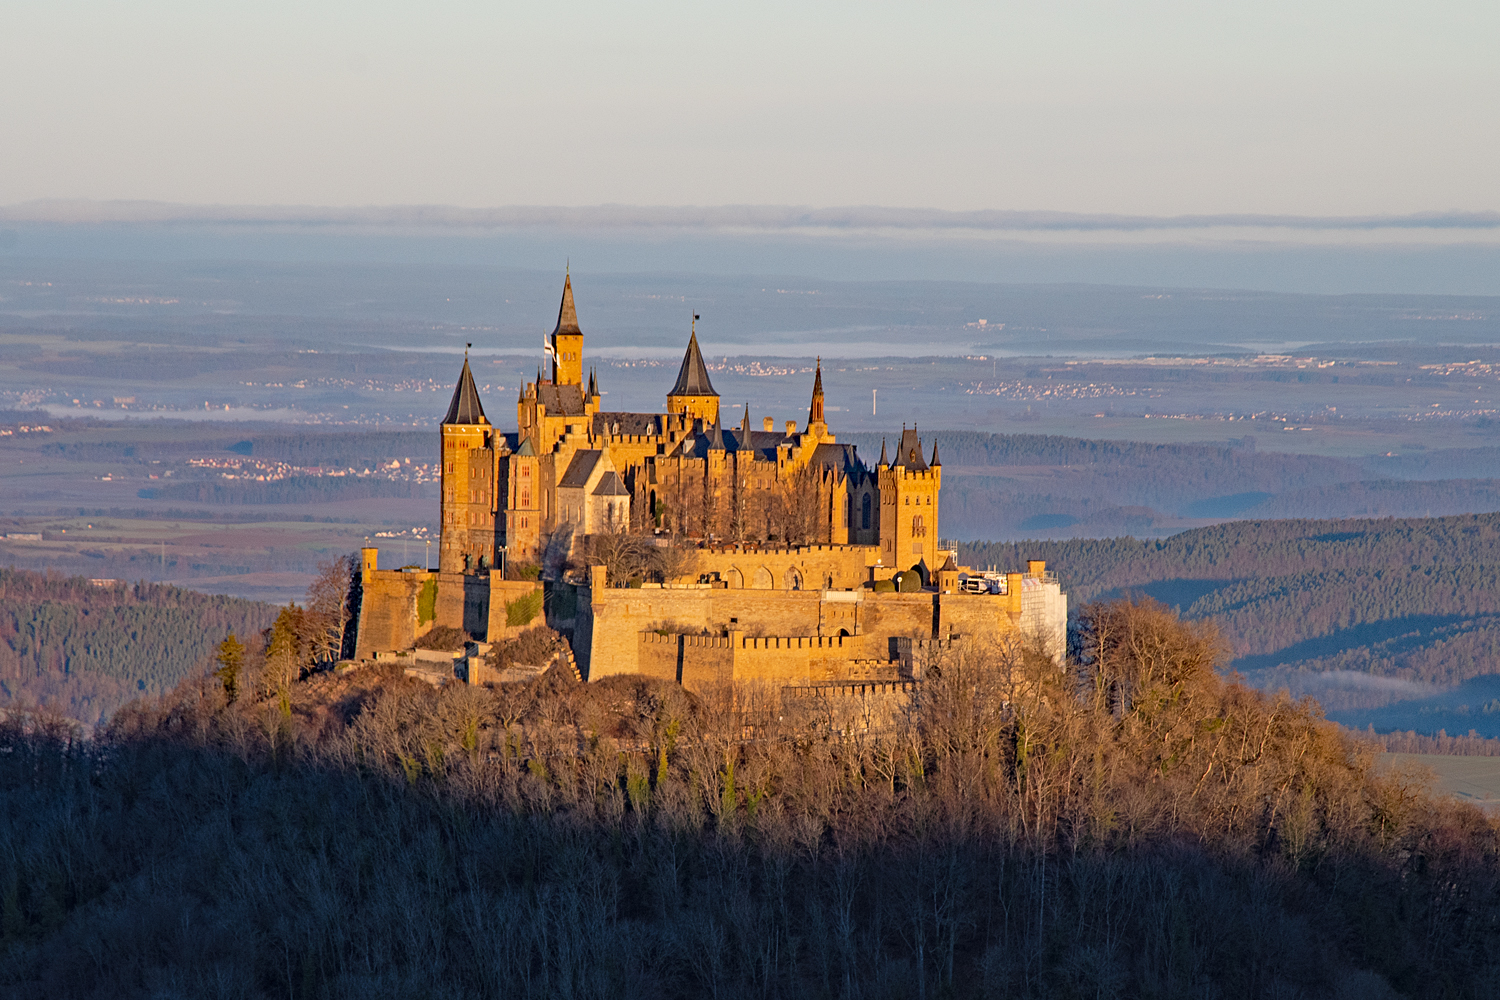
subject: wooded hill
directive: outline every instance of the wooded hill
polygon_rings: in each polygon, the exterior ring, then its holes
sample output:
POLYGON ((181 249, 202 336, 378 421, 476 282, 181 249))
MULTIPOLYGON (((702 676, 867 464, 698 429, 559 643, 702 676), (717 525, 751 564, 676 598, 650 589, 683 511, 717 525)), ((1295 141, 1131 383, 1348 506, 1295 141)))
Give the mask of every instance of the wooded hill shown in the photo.
POLYGON ((1148 541, 1127 537, 1015 543, 969 543, 960 548, 969 565, 1017 566, 1028 558, 1046 559, 1059 574, 1074 604, 1128 592, 1157 598, 1191 618, 1216 622, 1234 658, 1231 665, 1259 683, 1287 683, 1318 694, 1331 708, 1371 706, 1421 694, 1416 688, 1358 682, 1359 675, 1412 683, 1450 685, 1497 670, 1500 659, 1500 513, 1426 519, 1237 521, 1148 541), (1337 677, 1341 689, 1316 689, 1319 677, 1337 677))
POLYGON ((150 583, 94 585, 87 579, 0 568, 0 709, 44 704, 74 719, 93 725, 127 702, 144 694, 160 694, 211 663, 214 649, 230 632, 253 637, 273 621, 278 609, 267 604, 150 583))
POLYGON ((207 678, 121 713, 96 743, 79 744, 46 720, 0 719, 0 876, 5 898, 0 991, 17 1000, 105 996, 835 998, 1303 997, 1312 1000, 1494 997, 1500 978, 1500 832, 1475 807, 1429 798, 1410 774, 1380 774, 1371 751, 1303 707, 1224 683, 1215 676, 1212 639, 1151 608, 1099 607, 1084 624, 1086 658, 1073 675, 1020 650, 938 661, 908 710, 874 730, 851 724, 824 698, 801 715, 769 710, 748 691, 691 696, 675 685, 627 675, 578 686, 559 673, 523 684, 435 689, 376 667, 297 682, 285 701, 257 687, 234 700, 207 678))

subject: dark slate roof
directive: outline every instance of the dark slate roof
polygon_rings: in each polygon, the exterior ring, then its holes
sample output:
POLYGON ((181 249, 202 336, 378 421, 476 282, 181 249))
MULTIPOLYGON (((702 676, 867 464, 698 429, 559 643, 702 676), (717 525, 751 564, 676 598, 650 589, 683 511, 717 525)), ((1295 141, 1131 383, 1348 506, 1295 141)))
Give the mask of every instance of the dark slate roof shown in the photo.
POLYGON ((652 436, 661 433, 660 422, 660 415, 648 413, 614 412, 599 412, 594 415, 592 423, 592 433, 597 436, 607 433, 611 435, 652 436))
POLYGON ((582 488, 586 486, 587 482, 595 467, 601 460, 603 456, 603 450, 586 449, 575 452, 562 478, 558 483, 558 488, 582 488))
POLYGON ((564 334, 582 334, 578 322, 571 285, 570 275, 565 277, 565 284, 562 297, 557 325, 553 331, 553 335, 564 334))
POLYGON ((923 455, 923 446, 915 428, 903 429, 899 445, 897 446, 895 458, 891 464, 896 467, 903 467, 913 471, 926 471, 929 467, 923 455))
POLYGON ((712 385, 694 332, 692 333, 676 382, 667 395, 671 396, 718 396, 712 385))
POLYGON ((858 457, 856 446, 848 443, 826 443, 817 445, 811 460, 813 463, 842 474, 847 477, 853 486, 860 485, 869 472, 858 457))
POLYGON ((474 380, 466 357, 446 415, 442 421, 444 425, 460 424, 469 425, 487 423, 474 380))
POLYGON ((523 457, 535 457, 537 453, 534 446, 532 436, 527 436, 520 444, 514 453, 518 456, 523 457))
POLYGON ((558 386, 551 383, 540 383, 537 387, 538 400, 544 404, 549 415, 580 416, 585 415, 584 397, 582 387, 577 385, 564 385, 558 386))
POLYGON ((610 471, 603 476, 593 492, 593 496, 629 496, 630 494, 616 472, 610 471))

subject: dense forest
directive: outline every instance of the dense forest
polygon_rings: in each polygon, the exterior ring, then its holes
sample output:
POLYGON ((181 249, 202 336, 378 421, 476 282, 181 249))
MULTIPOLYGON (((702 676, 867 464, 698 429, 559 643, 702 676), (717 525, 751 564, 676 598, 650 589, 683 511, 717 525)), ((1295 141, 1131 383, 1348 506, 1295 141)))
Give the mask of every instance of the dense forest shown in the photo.
POLYGON ((272 605, 149 583, 94 585, 87 579, 0 568, 0 709, 40 705, 93 725, 139 695, 163 693, 212 662, 214 649, 226 634, 257 635, 277 616, 272 605))
POLYGON ((1027 650, 1001 647, 935 658, 923 688, 882 727, 863 729, 832 705, 773 711, 755 690, 690 693, 629 675, 579 686, 560 673, 497 688, 430 687, 377 667, 311 677, 284 693, 248 676, 233 699, 215 679, 199 678, 119 713, 95 742, 76 742, 58 722, 14 715, 0 723, 0 883, 5 895, 0 987, 10 997, 811 997, 1135 997, 1476 998, 1500 994, 1500 829, 1473 807, 1430 798, 1413 775, 1374 767, 1375 750, 1298 705, 1220 680, 1215 635, 1154 606, 1117 603, 1090 607, 1081 619, 1082 659, 1068 671, 1027 650))
POLYGON ((264 482, 247 479, 231 480, 183 481, 138 490, 137 495, 143 499, 159 499, 225 505, 300 504, 374 498, 427 498, 436 501, 439 494, 438 485, 369 477, 341 476, 292 476, 284 479, 264 482))
POLYGON ((1130 592, 1152 596, 1180 609, 1188 619, 1213 619, 1234 656, 1232 666, 1259 683, 1290 683, 1294 690, 1315 691, 1330 709, 1381 705, 1403 690, 1387 685, 1359 685, 1349 675, 1364 675, 1425 684, 1450 685, 1493 671, 1500 658, 1500 514, 1484 514, 1425 519, 1239 521, 1185 532, 1160 541, 1120 538, 1019 543, 970 543, 960 549, 970 565, 1016 566, 1028 558, 1044 558, 1060 575, 1073 602, 1130 592), (1341 689, 1316 689, 1317 678, 1335 673, 1346 683, 1341 689))
MULTIPOLYGON (((1500 448, 1456 449, 1358 460, 1257 450, 1252 435, 1224 443, 1167 444, 960 431, 924 432, 929 449, 935 440, 946 468, 941 528, 949 536, 999 538, 1041 534, 1159 534, 1179 528, 1181 519, 1401 516, 1440 516, 1500 509, 1500 448)), ((880 453, 881 436, 871 434, 845 435, 869 462, 880 453)))

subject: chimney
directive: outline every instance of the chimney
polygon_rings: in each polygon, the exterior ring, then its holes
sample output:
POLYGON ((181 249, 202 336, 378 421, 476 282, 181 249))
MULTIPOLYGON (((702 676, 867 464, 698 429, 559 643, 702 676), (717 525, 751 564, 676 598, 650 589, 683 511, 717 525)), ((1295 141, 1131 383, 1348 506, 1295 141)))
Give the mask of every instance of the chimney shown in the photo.
POLYGON ((1027 565, 1027 575, 1034 578, 1040 578, 1044 576, 1046 565, 1045 561, 1041 560, 1028 560, 1027 565))
POLYGON ((768 416, 763 418, 763 430, 766 432, 774 432, 774 418, 768 416))
POLYGON ((785 423, 785 432, 787 436, 795 436, 797 433, 797 424, 795 420, 787 420, 785 423))

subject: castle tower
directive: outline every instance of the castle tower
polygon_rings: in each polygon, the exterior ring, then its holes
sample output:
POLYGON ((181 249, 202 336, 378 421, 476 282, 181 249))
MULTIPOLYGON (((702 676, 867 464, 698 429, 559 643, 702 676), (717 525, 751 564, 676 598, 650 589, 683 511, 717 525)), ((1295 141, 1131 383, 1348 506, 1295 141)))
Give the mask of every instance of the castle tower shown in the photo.
POLYGON ((879 521, 879 536, 882 561, 905 570, 922 562, 930 572, 938 568, 938 517, 942 470, 935 444, 930 465, 923 455, 923 446, 915 428, 904 429, 895 454, 887 465, 884 443, 880 463, 877 468, 881 506, 879 521))
POLYGON ((695 326, 696 314, 689 343, 676 382, 667 395, 667 412, 684 415, 690 422, 695 419, 702 419, 705 425, 714 424, 718 420, 720 397, 711 384, 696 337, 695 326))
POLYGON ((497 471, 494 428, 486 419, 466 355, 450 405, 441 425, 441 514, 439 560, 439 572, 475 574, 488 571, 494 564, 496 551, 495 523, 497 471))
POLYGON ((553 351, 553 363, 552 382, 556 385, 582 385, 582 359, 583 335, 578 323, 569 274, 565 276, 565 281, 557 324, 551 336, 553 351))

